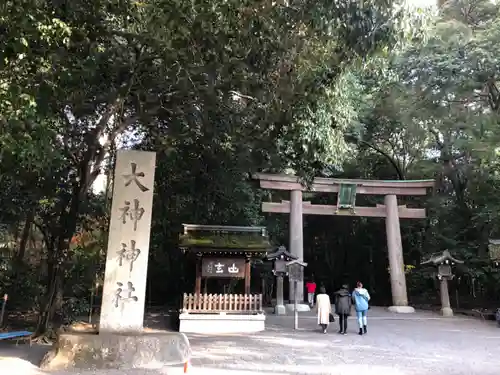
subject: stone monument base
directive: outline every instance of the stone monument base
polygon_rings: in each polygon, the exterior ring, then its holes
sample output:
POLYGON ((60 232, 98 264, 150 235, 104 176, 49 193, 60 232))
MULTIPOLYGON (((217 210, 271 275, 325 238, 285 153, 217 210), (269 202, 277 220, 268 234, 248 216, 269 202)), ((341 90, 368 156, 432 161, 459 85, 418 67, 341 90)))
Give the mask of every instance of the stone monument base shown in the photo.
POLYGON ((189 361, 191 354, 189 342, 186 336, 182 333, 154 332, 134 333, 115 333, 65 332, 60 334, 54 346, 42 360, 40 366, 42 370, 59 370, 74 369, 85 370, 108 369, 133 369, 137 368, 150 369, 160 368, 166 365, 179 365, 189 361))
MULTIPOLYGON (((311 311, 311 309, 309 305, 304 303, 298 303, 297 306, 297 311, 300 312, 307 312, 311 311)), ((293 313, 295 308, 293 303, 289 303, 285 305, 287 310, 293 313)))
POLYGON ((409 306, 392 306, 388 307, 388 309, 389 312, 405 314, 410 313, 415 313, 415 309, 413 307, 409 306))
POLYGON ((265 331, 265 314, 220 314, 182 313, 179 314, 180 326, 179 331, 187 333, 212 334, 250 333, 265 331))

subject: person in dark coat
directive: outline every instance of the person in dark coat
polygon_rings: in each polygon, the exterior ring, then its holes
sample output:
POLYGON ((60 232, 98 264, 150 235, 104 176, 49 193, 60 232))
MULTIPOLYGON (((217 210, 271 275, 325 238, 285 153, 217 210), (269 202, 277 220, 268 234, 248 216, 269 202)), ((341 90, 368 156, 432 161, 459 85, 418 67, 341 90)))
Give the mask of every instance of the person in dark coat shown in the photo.
POLYGON ((339 317, 339 322, 340 328, 339 333, 346 335, 347 329, 347 320, 351 310, 351 295, 349 292, 348 285, 344 284, 341 289, 335 292, 335 305, 336 313, 339 317))

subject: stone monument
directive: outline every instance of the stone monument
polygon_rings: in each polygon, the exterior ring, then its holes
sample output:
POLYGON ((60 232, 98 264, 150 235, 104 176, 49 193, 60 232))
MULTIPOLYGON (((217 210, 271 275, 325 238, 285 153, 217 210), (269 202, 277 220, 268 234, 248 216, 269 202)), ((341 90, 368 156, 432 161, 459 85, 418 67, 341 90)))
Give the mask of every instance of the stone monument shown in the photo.
POLYGON ((119 152, 116 162, 110 224, 100 320, 100 332, 142 332, 143 326, 150 235, 155 165, 155 154, 150 152, 119 152))
POLYGON ((155 164, 155 153, 139 151, 118 151, 113 182, 113 194, 100 319, 98 332, 66 332, 60 334, 54 348, 42 361, 41 368, 51 370, 57 370, 71 368, 85 369, 120 368, 118 369, 159 367, 169 364, 179 364, 189 361, 190 349, 186 336, 180 333, 172 333, 145 331, 143 327, 152 208, 155 164))

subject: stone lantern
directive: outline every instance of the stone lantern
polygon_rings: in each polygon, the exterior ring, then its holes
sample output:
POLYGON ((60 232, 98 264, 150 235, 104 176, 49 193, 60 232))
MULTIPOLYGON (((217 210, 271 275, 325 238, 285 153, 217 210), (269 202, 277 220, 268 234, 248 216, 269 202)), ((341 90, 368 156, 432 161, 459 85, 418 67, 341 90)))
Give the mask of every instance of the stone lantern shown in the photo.
MULTIPOLYGON (((489 241, 488 248, 490 257, 493 264, 497 269, 500 267, 500 240, 498 239, 489 239, 489 241)), ((495 315, 495 319, 497 323, 497 324, 500 328, 500 308, 497 308, 495 315)))
POLYGON ((273 273, 277 279, 277 288, 276 292, 277 302, 275 308, 275 314, 280 315, 286 314, 284 302, 283 284, 284 276, 288 275, 288 269, 287 265, 290 261, 297 260, 297 257, 288 252, 284 246, 280 246, 276 252, 267 255, 266 259, 274 262, 273 273))
POLYGON ((441 312, 443 316, 449 317, 453 316, 453 311, 451 307, 448 288, 448 281, 454 278, 452 271, 452 267, 456 264, 460 264, 464 263, 464 262, 453 257, 447 249, 441 253, 436 254, 432 255, 430 259, 421 263, 421 265, 431 265, 437 268, 437 277, 440 282, 440 290, 442 309, 441 307, 441 312))
POLYGON ((498 239, 490 239, 488 245, 489 254, 491 259, 495 267, 499 267, 500 265, 500 240, 498 239))

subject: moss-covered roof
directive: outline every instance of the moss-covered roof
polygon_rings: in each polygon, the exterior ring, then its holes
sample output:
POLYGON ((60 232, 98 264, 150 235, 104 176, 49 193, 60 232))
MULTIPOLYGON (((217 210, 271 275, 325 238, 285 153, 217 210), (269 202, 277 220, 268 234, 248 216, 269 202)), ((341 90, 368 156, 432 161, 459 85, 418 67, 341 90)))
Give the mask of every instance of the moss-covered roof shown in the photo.
POLYGON ((180 247, 186 249, 217 249, 217 251, 229 250, 248 251, 254 252, 257 251, 269 251, 272 247, 264 228, 258 227, 237 227, 215 226, 198 226, 190 225, 184 227, 184 233, 180 235, 179 242, 180 247))
POLYGON ((253 236, 243 236, 223 234, 217 235, 216 234, 193 237, 192 234, 180 235, 180 247, 205 247, 216 248, 253 249, 259 249, 263 248, 267 249, 272 248, 268 238, 253 236))

